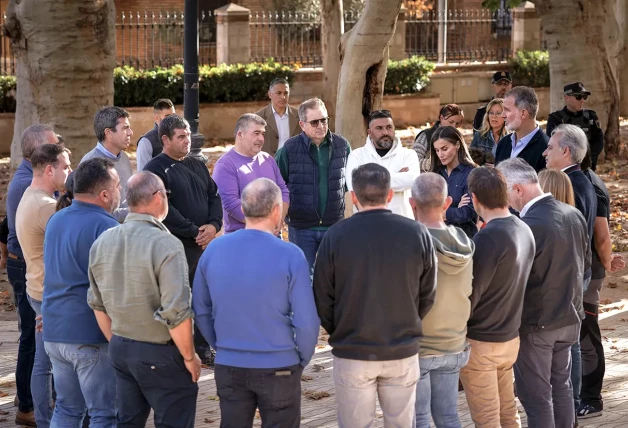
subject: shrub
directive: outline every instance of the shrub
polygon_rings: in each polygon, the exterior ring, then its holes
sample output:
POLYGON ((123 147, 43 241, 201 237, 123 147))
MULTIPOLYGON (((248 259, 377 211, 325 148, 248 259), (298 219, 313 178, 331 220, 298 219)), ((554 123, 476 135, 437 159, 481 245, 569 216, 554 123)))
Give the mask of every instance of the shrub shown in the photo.
POLYGON ((426 60, 423 56, 414 56, 410 58, 398 61, 389 61, 384 89, 384 94, 401 94, 416 93, 422 91, 428 84, 430 80, 430 76, 435 67, 434 63, 426 60))
POLYGON ((15 112, 16 106, 16 76, 0 76, 0 112, 15 112))
POLYGON ((533 87, 550 87, 549 55, 547 51, 518 51, 513 59, 509 60, 513 82, 517 85, 533 87))

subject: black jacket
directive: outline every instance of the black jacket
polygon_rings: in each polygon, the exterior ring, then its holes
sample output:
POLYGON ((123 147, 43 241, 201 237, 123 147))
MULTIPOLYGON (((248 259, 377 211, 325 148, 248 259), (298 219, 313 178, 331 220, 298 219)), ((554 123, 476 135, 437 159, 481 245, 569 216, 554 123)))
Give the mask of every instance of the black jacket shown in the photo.
MULTIPOLYGON (((546 161, 543 154, 547 147, 549 140, 547 136, 542 130, 538 129, 535 134, 524 149, 516 156, 523 159, 529 164, 538 172, 546 168, 546 161)), ((505 135, 499 142, 496 150, 495 161, 496 166, 501 162, 510 158, 512 150, 512 135, 505 135)))
POLYGON ((592 239, 597 208, 597 200, 595 188, 592 183, 583 172, 578 164, 564 171, 569 177, 573 187, 576 207, 583 215, 587 223, 587 230, 589 238, 592 239))
POLYGON ((531 206, 521 219, 525 223, 530 227, 534 236, 536 250, 532 267, 526 287, 522 314, 521 333, 545 331, 549 331, 578 323, 584 318, 583 303, 583 273, 590 268, 591 246, 587 234, 587 224, 581 213, 573 207, 556 200, 552 195, 544 197, 531 206))
POLYGON ((167 216, 163 222, 170 232, 181 240, 185 247, 197 247, 195 239, 198 234, 200 225, 211 224, 219 231, 222 226, 222 206, 216 183, 212 179, 206 166, 200 161, 194 158, 187 157, 182 161, 175 160, 163 153, 148 162, 144 169, 155 174, 161 178, 164 183, 166 189, 170 191, 169 208, 167 216))
POLYGON ((157 156, 162 153, 163 149, 163 144, 159 138, 158 130, 158 126, 159 125, 155 124, 154 128, 149 131, 141 136, 136 145, 139 146, 139 142, 142 138, 146 138, 150 142, 152 149, 152 156, 153 158, 157 156))
POLYGON ((333 347, 332 354, 338 357, 358 360, 379 361, 407 358, 417 354, 419 350, 419 339, 422 335, 421 320, 433 305, 435 293, 437 264, 431 236, 425 226, 387 210, 362 211, 332 226, 327 232, 319 248, 315 267, 313 285, 317 309, 322 325, 330 335, 329 344, 333 347))

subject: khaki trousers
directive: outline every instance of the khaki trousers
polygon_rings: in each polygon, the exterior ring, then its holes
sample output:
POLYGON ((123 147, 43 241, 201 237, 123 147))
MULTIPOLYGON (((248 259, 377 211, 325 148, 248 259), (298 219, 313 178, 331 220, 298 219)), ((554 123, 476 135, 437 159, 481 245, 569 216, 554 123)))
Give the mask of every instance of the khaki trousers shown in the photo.
POLYGON ((471 345, 471 351, 469 360, 466 366, 461 369, 460 378, 463 385, 472 418, 477 428, 502 428, 521 427, 521 423, 515 401, 513 367, 519 352, 519 337, 504 343, 482 342, 470 339, 468 341, 471 345))

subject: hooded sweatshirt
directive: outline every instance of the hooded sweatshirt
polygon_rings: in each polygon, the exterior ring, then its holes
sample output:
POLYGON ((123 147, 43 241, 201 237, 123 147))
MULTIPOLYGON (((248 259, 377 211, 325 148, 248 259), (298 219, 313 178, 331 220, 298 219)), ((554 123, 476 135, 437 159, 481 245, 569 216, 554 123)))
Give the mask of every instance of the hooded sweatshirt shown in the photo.
POLYGON ((435 301, 429 313, 422 319, 423 329, 423 336, 420 340, 420 357, 450 354, 461 352, 467 347, 466 337, 468 320, 470 315, 471 307, 470 297, 472 292, 474 242, 459 228, 452 226, 440 229, 428 228, 437 255, 438 269, 435 301))
MULTIPOLYGON (((384 156, 380 156, 377 152, 373 143, 368 136, 365 145, 365 146, 352 151, 348 157, 346 169, 347 185, 349 191, 353 190, 352 181, 352 174, 353 170, 362 165, 369 163, 375 163, 384 167, 391 173, 391 187, 394 193, 393 198, 388 207, 393 213, 401 215, 414 220, 413 212, 409 204, 409 199, 411 195, 411 188, 414 181, 419 175, 420 171, 419 160, 416 152, 403 146, 399 138, 395 137, 391 148, 384 156), (407 172, 399 172, 404 168, 408 168, 407 172)), ((358 211, 354 207, 354 213, 358 211)))

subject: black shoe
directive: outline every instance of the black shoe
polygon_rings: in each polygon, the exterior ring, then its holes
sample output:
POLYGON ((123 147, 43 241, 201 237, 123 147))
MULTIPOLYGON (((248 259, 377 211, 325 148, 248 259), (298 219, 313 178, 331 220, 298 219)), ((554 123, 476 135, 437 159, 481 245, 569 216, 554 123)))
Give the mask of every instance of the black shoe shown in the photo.
POLYGON ((595 417, 602 416, 603 412, 601 409, 596 409, 596 408, 585 403, 581 403, 576 413, 577 418, 582 419, 592 418, 595 417))

